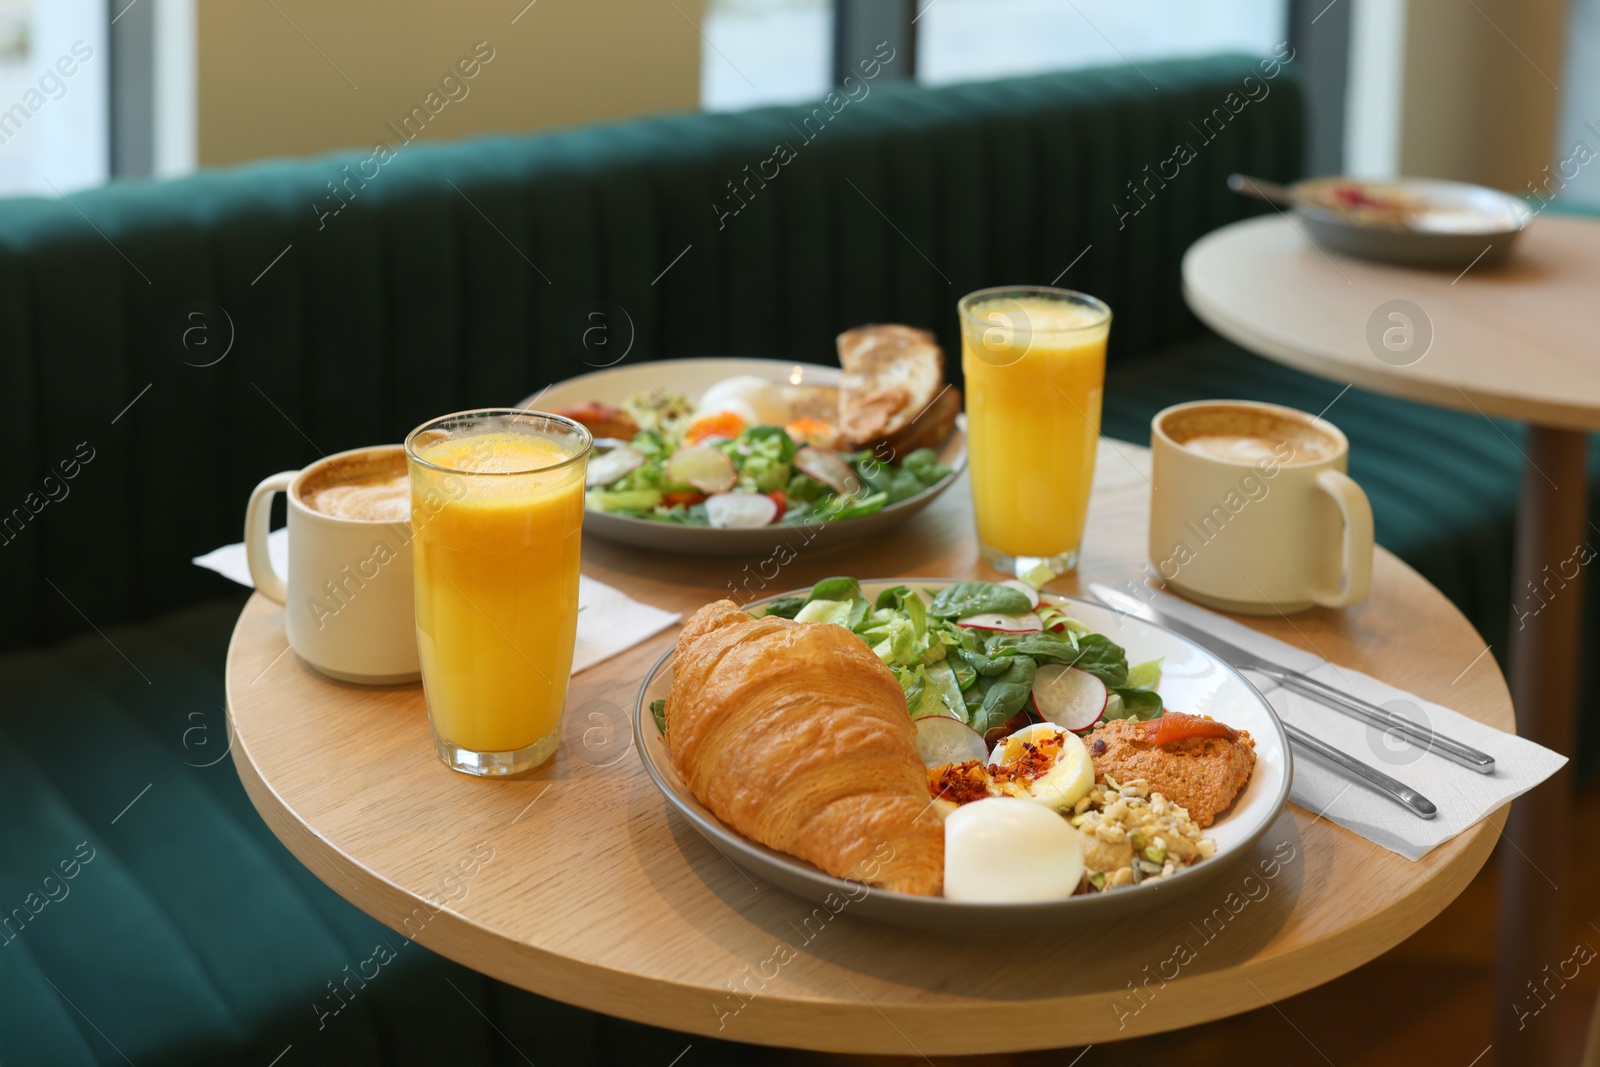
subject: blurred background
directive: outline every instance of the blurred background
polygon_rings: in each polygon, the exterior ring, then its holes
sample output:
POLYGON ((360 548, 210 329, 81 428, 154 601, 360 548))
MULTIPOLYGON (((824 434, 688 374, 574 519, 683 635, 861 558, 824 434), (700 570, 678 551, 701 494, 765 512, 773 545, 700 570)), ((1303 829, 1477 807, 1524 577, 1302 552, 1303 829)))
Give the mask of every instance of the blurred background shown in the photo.
MULTIPOLYGON (((1410 173, 1471 180, 1527 193, 1528 175, 1569 157, 1574 143, 1600 147, 1600 0, 1000 0, 467 0, 443 6, 414 0, 332 4, 303 0, 0 0, 0 194, 72 192, 116 177, 173 176, 206 166, 370 144, 421 99, 469 41, 486 40, 504 60, 474 86, 472 96, 422 135, 448 139, 485 131, 528 131, 663 111, 737 109, 818 98, 833 82, 842 56, 859 54, 864 41, 892 40, 904 54, 885 74, 930 84, 1229 51, 1265 54, 1282 41, 1294 48, 1312 107, 1307 172, 1410 173)), ((1600 204, 1600 168, 1585 167, 1561 191, 1575 203, 1600 204)))

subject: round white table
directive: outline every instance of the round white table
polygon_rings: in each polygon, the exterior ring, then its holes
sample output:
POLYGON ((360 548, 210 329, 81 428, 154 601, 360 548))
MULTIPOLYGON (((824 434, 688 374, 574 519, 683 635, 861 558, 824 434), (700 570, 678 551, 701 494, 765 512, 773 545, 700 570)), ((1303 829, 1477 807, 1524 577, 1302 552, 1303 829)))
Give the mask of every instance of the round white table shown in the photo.
MULTIPOLYGON (((1600 221, 1548 215, 1535 219, 1505 266, 1474 265, 1461 272, 1411 269, 1351 259, 1316 247, 1291 217, 1278 213, 1226 226, 1197 241, 1182 264, 1186 299, 1197 316, 1222 335, 1255 353, 1324 378, 1407 399, 1484 415, 1484 433, 1501 434, 1489 415, 1525 421, 1530 429, 1519 449, 1525 461, 1517 520, 1513 589, 1518 593, 1539 589, 1541 609, 1514 612, 1509 662, 1518 733, 1565 754, 1573 750, 1583 574, 1567 577, 1576 549, 1588 541, 1587 431, 1600 429, 1600 353, 1594 340, 1595 302, 1600 293, 1600 221)), ((1515 803, 1505 833, 1522 854, 1539 857, 1538 866, 1512 858, 1502 869, 1496 1053, 1501 1063, 1553 1063, 1552 1027, 1520 1029, 1512 1008, 1526 981, 1558 953, 1564 911, 1558 890, 1571 817, 1571 775, 1565 771, 1515 803)))

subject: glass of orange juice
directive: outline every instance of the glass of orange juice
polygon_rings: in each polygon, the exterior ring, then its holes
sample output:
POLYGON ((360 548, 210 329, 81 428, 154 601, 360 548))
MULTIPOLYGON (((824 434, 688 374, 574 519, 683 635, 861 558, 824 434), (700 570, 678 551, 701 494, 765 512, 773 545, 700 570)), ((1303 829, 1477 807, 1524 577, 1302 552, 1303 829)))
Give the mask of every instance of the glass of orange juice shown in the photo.
POLYGON ((437 752, 452 769, 493 777, 519 773, 544 763, 557 747, 575 643, 586 461, 593 441, 583 425, 562 417, 517 409, 488 409, 444 416, 419 426, 404 441, 411 478, 415 615, 423 684, 437 752))
POLYGON ((1020 576, 1043 564, 1059 575, 1076 567, 1092 482, 1100 425, 1106 350, 1112 312, 1102 301, 1079 292, 1040 286, 985 288, 961 298, 958 307, 962 328, 970 477, 982 560, 999 571, 1020 576))

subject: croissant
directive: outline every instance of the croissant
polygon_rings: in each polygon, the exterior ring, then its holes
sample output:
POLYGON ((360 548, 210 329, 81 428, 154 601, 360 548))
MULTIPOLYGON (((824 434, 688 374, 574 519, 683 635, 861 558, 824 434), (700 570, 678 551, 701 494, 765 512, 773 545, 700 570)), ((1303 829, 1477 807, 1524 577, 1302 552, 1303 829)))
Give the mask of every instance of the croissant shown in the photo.
POLYGON ((665 703, 666 743, 677 770, 695 796, 722 821, 749 838, 809 862, 831 874, 901 892, 932 895, 942 890, 944 829, 930 807, 925 767, 915 746, 914 729, 897 679, 853 633, 833 623, 800 623, 777 617, 754 618, 724 599, 701 608, 688 621, 678 640, 672 687, 665 703))

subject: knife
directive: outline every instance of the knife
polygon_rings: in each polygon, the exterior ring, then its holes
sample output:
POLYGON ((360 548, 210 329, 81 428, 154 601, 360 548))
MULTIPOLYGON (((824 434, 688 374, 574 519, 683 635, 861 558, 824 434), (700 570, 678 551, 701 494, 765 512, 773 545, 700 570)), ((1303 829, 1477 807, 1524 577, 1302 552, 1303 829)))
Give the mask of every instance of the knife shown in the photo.
POLYGON ((1279 719, 1296 752, 1303 752, 1317 757, 1357 776, 1386 796, 1400 804, 1422 819, 1433 819, 1437 813, 1436 806, 1424 795, 1401 782, 1350 756, 1292 725, 1279 719))
MULTIPOLYGON (((1495 759, 1488 754, 1434 732, 1427 725, 1411 721, 1390 711, 1344 693, 1317 680, 1264 659, 1127 593, 1099 583, 1088 583, 1088 591, 1106 607, 1160 626, 1194 642, 1238 669, 1249 670, 1273 679, 1284 687, 1380 729, 1403 736, 1415 744, 1480 773, 1494 773, 1495 759)), ((1363 764, 1358 765, 1375 774, 1379 773, 1363 764)))

